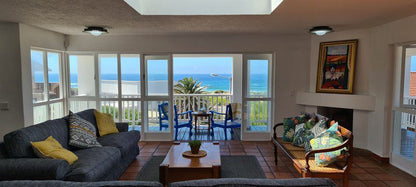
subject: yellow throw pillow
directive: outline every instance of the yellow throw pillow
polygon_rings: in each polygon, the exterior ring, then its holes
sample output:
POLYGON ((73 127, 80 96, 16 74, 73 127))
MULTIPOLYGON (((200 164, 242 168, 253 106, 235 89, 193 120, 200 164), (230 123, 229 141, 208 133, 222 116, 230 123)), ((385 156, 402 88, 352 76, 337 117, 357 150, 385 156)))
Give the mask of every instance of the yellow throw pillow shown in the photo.
POLYGON ((103 136, 108 134, 119 133, 118 129, 117 129, 114 121, 112 116, 108 114, 98 112, 97 110, 94 110, 94 114, 96 118, 98 130, 100 136, 103 136))
POLYGON ((51 136, 48 137, 48 138, 43 141, 35 142, 31 142, 32 145, 37 156, 42 158, 46 158, 61 159, 66 160, 70 165, 74 163, 74 162, 78 160, 78 157, 72 152, 62 147, 60 143, 55 139, 51 136))

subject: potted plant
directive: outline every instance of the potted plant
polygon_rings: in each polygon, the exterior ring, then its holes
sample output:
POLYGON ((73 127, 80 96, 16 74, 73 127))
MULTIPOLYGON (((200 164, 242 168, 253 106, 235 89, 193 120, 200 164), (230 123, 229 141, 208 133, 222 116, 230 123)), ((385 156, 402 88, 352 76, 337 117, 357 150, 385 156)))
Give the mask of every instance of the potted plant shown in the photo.
POLYGON ((201 145, 201 141, 197 140, 192 140, 194 141, 189 141, 188 143, 191 149, 191 153, 194 154, 198 154, 199 152, 200 147, 201 145))

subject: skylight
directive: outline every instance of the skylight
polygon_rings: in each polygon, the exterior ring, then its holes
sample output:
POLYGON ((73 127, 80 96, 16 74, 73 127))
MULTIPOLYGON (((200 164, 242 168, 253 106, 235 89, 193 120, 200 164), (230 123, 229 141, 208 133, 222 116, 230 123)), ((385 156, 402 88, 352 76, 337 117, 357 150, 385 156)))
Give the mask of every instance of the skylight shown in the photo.
POLYGON ((280 4, 284 0, 123 0, 138 12, 142 15, 268 15, 272 13, 280 4))

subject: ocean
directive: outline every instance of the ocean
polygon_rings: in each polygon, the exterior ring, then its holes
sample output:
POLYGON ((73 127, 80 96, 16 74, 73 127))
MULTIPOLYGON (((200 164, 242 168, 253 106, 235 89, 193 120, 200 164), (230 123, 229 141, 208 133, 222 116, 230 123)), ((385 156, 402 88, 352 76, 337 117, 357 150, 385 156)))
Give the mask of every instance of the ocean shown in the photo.
MULTIPOLYGON (((186 77, 192 77, 200 82, 202 82, 201 85, 206 87, 204 91, 211 92, 218 90, 222 90, 227 91, 230 89, 229 86, 230 83, 228 79, 220 77, 213 77, 209 74, 174 74, 173 80, 176 82, 186 77)), ((252 74, 250 82, 250 92, 267 92, 267 75, 261 74, 252 74)), ((127 81, 140 81, 140 77, 136 74, 122 74, 121 79, 127 81)), ((149 81, 158 81, 167 79, 167 74, 149 74, 149 81)), ((100 76, 102 80, 117 80, 117 74, 104 74, 100 76)), ((50 73, 49 76, 49 83, 59 82, 59 78, 58 74, 54 74, 50 73)), ((71 83, 72 87, 77 87, 78 78, 76 74, 71 74, 71 83)), ((43 78, 42 74, 37 74, 36 72, 35 77, 35 82, 43 82, 43 78)), ((231 74, 220 74, 226 77, 231 77, 231 74)))

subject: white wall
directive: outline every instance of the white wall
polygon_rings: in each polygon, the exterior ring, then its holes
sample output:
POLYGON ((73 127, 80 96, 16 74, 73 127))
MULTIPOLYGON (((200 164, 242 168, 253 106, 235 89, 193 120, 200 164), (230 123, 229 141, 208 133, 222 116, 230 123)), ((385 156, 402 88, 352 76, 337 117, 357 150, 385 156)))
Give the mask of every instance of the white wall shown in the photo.
POLYGON ((145 36, 120 36, 104 35, 99 37, 85 36, 69 36, 68 40, 69 42, 68 51, 94 51, 107 52, 118 51, 144 53, 226 53, 232 54, 246 52, 271 52, 276 54, 276 67, 273 72, 275 75, 275 87, 276 99, 275 122, 282 121, 283 117, 290 116, 304 110, 304 107, 295 104, 295 93, 298 89, 304 91, 307 86, 309 71, 310 36, 307 34, 302 35, 201 35, 145 36))
POLYGON ((24 122, 25 126, 33 125, 33 118, 32 103, 33 105, 32 96, 31 73, 31 60, 30 51, 31 47, 37 47, 50 49, 61 50, 65 50, 64 45, 64 35, 62 34, 50 31, 27 25, 23 24, 19 24, 19 29, 18 33, 20 38, 21 67, 22 91, 23 95, 23 99, 24 111, 19 118, 24 118, 24 122))
POLYGON ((22 101, 21 78, 20 54, 19 41, 19 25, 15 23, 0 22, 0 69, 0 102, 8 102, 9 106, 9 109, 5 111, 0 111, 0 142, 4 141, 3 140, 3 136, 9 132, 23 127, 23 106, 22 101))
POLYGON ((392 106, 393 94, 394 56, 393 58, 394 51, 393 44, 398 44, 403 42, 416 41, 416 16, 412 16, 400 20, 371 28, 365 29, 361 29, 330 33, 321 37, 313 36, 311 40, 311 51, 309 80, 309 92, 315 92, 318 58, 319 46, 319 42, 355 39, 359 39, 354 84, 354 94, 369 95, 376 96, 376 108, 374 112, 354 114, 354 122, 358 120, 362 123, 360 126, 354 126, 355 140, 355 145, 358 144, 358 147, 365 148, 383 157, 389 157, 392 123, 392 106), (361 135, 357 136, 356 131, 361 135))

